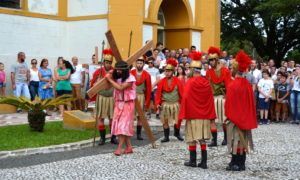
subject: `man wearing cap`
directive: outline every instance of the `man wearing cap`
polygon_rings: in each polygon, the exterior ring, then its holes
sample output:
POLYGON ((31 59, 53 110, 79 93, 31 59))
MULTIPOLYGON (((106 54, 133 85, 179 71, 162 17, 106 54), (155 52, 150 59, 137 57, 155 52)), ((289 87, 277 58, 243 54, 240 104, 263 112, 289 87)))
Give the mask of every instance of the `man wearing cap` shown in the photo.
MULTIPOLYGON (((135 81, 136 86, 136 90, 137 98, 138 99, 140 103, 142 108, 146 107, 145 108, 146 112, 149 109, 150 105, 151 91, 152 87, 151 82, 151 77, 147 71, 143 70, 145 63, 145 61, 143 57, 141 57, 136 60, 136 69, 132 69, 131 73, 136 79, 136 83, 135 81)), ((136 126, 137 138, 139 140, 143 140, 142 135, 141 137, 142 124, 140 119, 141 118, 137 116, 137 112, 136 114, 137 118, 137 128, 136 126)))
POLYGON ((164 139, 160 142, 164 143, 169 141, 170 128, 169 127, 170 125, 174 125, 174 129, 174 134, 177 139, 182 141, 183 139, 180 135, 180 129, 178 129, 175 125, 178 121, 179 109, 180 104, 183 93, 183 87, 179 79, 178 78, 173 76, 176 65, 177 67, 177 63, 176 59, 171 58, 167 60, 167 65, 165 68, 165 73, 166 77, 161 80, 158 84, 155 100, 155 105, 156 103, 157 108, 161 108, 161 114, 160 116, 164 131, 164 139))
POLYGON ((254 95, 253 90, 251 85, 245 77, 248 69, 251 63, 251 59, 244 51, 240 51, 236 56, 235 63, 233 63, 233 67, 237 72, 234 80, 228 85, 227 90, 225 106, 226 111, 226 115, 229 121, 227 125, 228 141, 228 149, 232 156, 231 161, 226 169, 226 170, 231 171, 241 171, 245 170, 246 153, 248 153, 248 148, 253 149, 253 142, 251 132, 251 130, 257 128, 256 109, 254 99, 254 95))
POLYGON ((209 63, 211 67, 206 73, 206 77, 209 81, 211 85, 213 91, 214 97, 215 108, 217 116, 216 120, 212 122, 211 126, 212 140, 211 144, 207 145, 210 147, 215 146, 217 146, 217 128, 216 123, 222 123, 223 126, 224 138, 222 145, 226 145, 227 144, 226 137, 227 137, 225 121, 226 121, 225 111, 224 106, 225 100, 226 88, 230 82, 231 80, 231 74, 228 68, 222 66, 219 61, 219 56, 220 58, 221 53, 220 49, 215 47, 210 47, 208 51, 208 57, 209 63))
POLYGON ((211 138, 210 126, 211 122, 216 118, 216 115, 214 105, 213 93, 210 84, 208 80, 201 76, 201 69, 202 65, 201 61, 202 57, 200 52, 193 52, 190 56, 192 60, 190 66, 191 67, 190 78, 185 85, 184 90, 184 94, 181 102, 179 118, 180 120, 184 119, 186 120, 185 133, 185 140, 189 147, 190 156, 190 160, 184 163, 185 166, 195 167, 199 167, 203 169, 207 169, 207 159, 206 140, 211 138), (196 146, 198 142, 200 144, 201 154, 201 161, 197 166, 196 161, 197 159, 196 146))
MULTIPOLYGON (((100 136, 99 146, 100 145, 104 145, 105 143, 106 132, 104 123, 104 119, 107 118, 109 119, 109 125, 111 130, 111 128, 113 115, 114 104, 113 95, 113 88, 108 89, 102 90, 98 92, 98 96, 96 102, 96 110, 98 117, 98 128, 100 136)), ((112 65, 113 57, 112 50, 110 49, 107 49, 103 50, 103 55, 104 65, 102 68, 98 69, 94 72, 93 77, 91 81, 91 87, 98 81, 105 77, 108 72, 109 74, 109 71, 113 70, 112 65)), ((116 144, 118 143, 116 137, 117 136, 112 135, 111 138, 111 142, 112 144, 116 144)))

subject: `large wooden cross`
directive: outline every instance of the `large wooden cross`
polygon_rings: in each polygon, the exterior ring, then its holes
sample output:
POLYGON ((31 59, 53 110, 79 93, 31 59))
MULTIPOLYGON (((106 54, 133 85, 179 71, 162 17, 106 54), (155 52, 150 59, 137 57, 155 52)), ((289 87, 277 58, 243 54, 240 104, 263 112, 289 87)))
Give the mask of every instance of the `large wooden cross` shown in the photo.
MULTIPOLYGON (((155 148, 155 139, 152 133, 151 129, 143 111, 139 101, 136 98, 135 103, 135 107, 139 117, 142 123, 143 128, 144 128, 147 135, 152 144, 152 147, 155 148)), ((90 98, 94 96, 101 90, 106 89, 110 87, 110 85, 106 78, 104 78, 94 84, 94 86, 90 88, 87 92, 87 93, 90 98)), ((129 64, 127 65, 132 65, 138 58, 142 56, 149 50, 153 47, 153 41, 149 41, 146 45, 137 51, 126 60, 125 61, 129 64)), ((112 33, 110 29, 106 34, 105 34, 116 61, 122 61, 122 58, 120 53, 117 47, 116 42, 112 33)))

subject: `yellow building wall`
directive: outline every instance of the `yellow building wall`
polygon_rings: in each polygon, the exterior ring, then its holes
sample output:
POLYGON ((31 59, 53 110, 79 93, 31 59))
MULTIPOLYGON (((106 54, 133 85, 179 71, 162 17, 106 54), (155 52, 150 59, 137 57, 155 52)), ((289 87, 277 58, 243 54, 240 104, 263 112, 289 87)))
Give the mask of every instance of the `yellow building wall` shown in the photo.
POLYGON ((28 12, 28 0, 23 0, 23 6, 21 10, 16 10, 4 8, 0 8, 0 13, 16 15, 65 21, 75 21, 97 19, 108 19, 108 29, 111 29, 114 35, 121 54, 124 59, 128 56, 129 42, 129 35, 131 30, 133 31, 131 51, 131 55, 133 53, 143 45, 142 39, 143 37, 143 24, 153 25, 153 39, 156 44, 157 40, 157 24, 158 26, 157 14, 161 4, 166 14, 172 14, 166 17, 166 45, 171 49, 190 46, 192 41, 192 31, 196 31, 201 32, 201 48, 204 52, 211 46, 220 46, 220 0, 195 0, 195 16, 193 21, 193 14, 188 0, 164 0, 168 2, 168 6, 164 7, 166 3, 162 0, 151 0, 147 18, 144 18, 144 0, 109 0, 109 10, 108 14, 102 14, 89 16, 71 17, 67 17, 67 12, 68 0, 59 0, 58 16, 28 12), (187 14, 180 14, 182 8, 186 8, 187 14))
POLYGON ((196 3, 196 18, 195 20, 196 26, 202 27, 204 31, 201 32, 201 44, 203 51, 207 51, 210 45, 211 46, 215 46, 220 47, 220 5, 219 7, 220 0, 197 0, 196 3))
POLYGON ((181 48, 190 47, 191 43, 191 34, 189 30, 167 30, 165 31, 166 35, 166 46, 170 49, 176 49, 181 48))
POLYGON ((144 24, 153 24, 153 38, 154 42, 157 42, 157 13, 159 8, 161 7, 165 15, 166 21, 166 25, 165 29, 166 35, 166 47, 173 49, 183 47, 188 47, 192 45, 192 31, 201 32, 201 49, 205 51, 211 46, 220 46, 220 0, 196 0, 195 3, 195 17, 194 17, 188 0, 173 0, 168 2, 160 0, 151 0, 149 11, 148 18, 144 19, 144 24), (179 14, 184 13, 186 14, 179 14))
POLYGON ((118 48, 123 58, 126 59, 128 55, 129 46, 130 32, 133 31, 132 39, 131 54, 133 54, 137 49, 141 48, 142 44, 142 31, 144 6, 144 2, 141 0, 113 0, 109 0, 108 28, 112 30, 117 43, 118 48))

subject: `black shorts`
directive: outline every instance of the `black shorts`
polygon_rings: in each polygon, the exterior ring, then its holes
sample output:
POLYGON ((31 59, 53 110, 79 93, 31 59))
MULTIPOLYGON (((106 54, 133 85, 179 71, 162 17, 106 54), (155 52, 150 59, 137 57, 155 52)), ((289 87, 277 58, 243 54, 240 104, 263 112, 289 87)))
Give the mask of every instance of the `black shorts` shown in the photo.
POLYGON ((270 100, 267 102, 265 102, 265 98, 259 98, 259 102, 258 106, 260 110, 269 110, 270 104, 270 100))
POLYGON ((72 91, 66 90, 56 90, 57 96, 61 96, 67 94, 72 94, 72 91))

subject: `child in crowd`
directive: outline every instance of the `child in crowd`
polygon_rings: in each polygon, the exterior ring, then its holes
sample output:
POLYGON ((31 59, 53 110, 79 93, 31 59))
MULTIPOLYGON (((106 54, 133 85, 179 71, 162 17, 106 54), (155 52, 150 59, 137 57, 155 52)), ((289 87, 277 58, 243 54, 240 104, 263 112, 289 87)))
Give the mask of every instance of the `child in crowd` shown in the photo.
POLYGON ((259 106, 258 106, 260 110, 260 124, 269 124, 268 117, 268 112, 270 105, 270 100, 272 97, 272 93, 274 88, 274 84, 272 79, 270 78, 270 74, 268 70, 263 70, 262 73, 263 78, 259 80, 258 84, 259 98, 259 106))
POLYGON ((6 81, 6 77, 4 69, 4 64, 0 62, 0 96, 5 96, 6 81))
POLYGON ((279 121, 280 112, 282 111, 282 122, 285 122, 286 120, 286 116, 288 112, 288 100, 289 92, 290 90, 289 85, 287 82, 287 74, 283 73, 281 75, 280 81, 277 86, 277 92, 276 115, 276 122, 280 122, 279 121))

